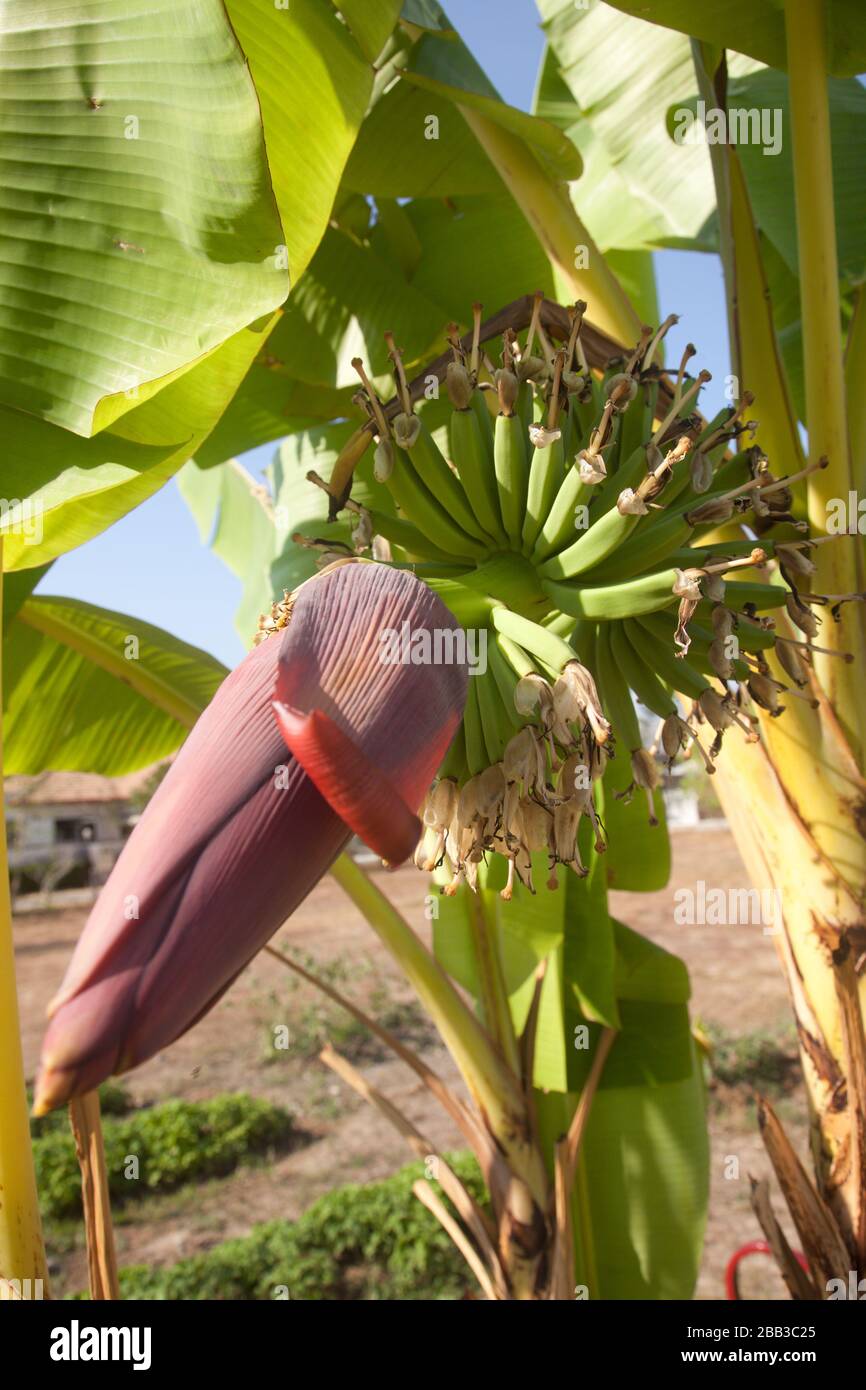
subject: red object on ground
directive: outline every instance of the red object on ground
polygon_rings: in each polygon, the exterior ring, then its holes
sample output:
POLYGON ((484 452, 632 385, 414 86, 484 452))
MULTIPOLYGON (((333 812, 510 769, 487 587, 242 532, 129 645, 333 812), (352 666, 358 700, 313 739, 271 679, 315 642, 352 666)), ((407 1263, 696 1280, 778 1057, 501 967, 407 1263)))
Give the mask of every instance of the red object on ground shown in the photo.
MULTIPOLYGON (((725 1272, 725 1281, 726 1299, 734 1301, 742 1301, 739 1290, 738 1275, 738 1268, 740 1263, 749 1256, 758 1254, 763 1255, 772 1255, 771 1246, 764 1240, 754 1240, 743 1245, 730 1257, 725 1272)), ((809 1268, 805 1256, 800 1251, 793 1251, 795 1257, 805 1272, 809 1274, 809 1268)))

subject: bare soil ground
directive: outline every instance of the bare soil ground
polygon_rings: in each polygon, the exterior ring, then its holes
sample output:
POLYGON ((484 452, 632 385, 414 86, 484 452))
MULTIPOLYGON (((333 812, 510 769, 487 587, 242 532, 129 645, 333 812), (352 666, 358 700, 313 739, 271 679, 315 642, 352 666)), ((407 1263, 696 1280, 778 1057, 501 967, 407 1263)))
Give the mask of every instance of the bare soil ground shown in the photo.
MULTIPOLYGON (((241 1089, 292 1109, 302 1135, 298 1145, 272 1163, 241 1168, 228 1178, 133 1205, 120 1215, 117 1234, 120 1263, 166 1264, 248 1231, 257 1221, 297 1216, 318 1196, 338 1184, 381 1178, 404 1164, 411 1155, 389 1126, 316 1059, 326 1034, 410 1116, 435 1146, 461 1147, 459 1137, 404 1066, 386 1056, 336 1010, 268 955, 258 957, 221 1002, 192 1032, 124 1080, 136 1101, 204 1097, 241 1089), (274 1049, 274 1030, 285 1024, 291 1032, 289 1050, 274 1049)), ((772 939, 757 925, 678 925, 674 920, 675 891, 704 879, 721 888, 747 887, 749 883, 730 833, 723 828, 675 832, 673 879, 663 892, 646 895, 614 893, 612 909, 625 922, 686 959, 692 977, 694 1019, 716 1039, 725 1079, 714 1082, 711 1099, 712 1185, 709 1224, 697 1298, 723 1298, 724 1265, 732 1250, 761 1234, 749 1205, 749 1176, 770 1175, 753 1116, 752 1082, 765 1083, 801 1154, 807 1145, 805 1111, 785 990, 772 939)), ((409 1040, 444 1077, 458 1085, 453 1066, 418 1010, 396 969, 361 917, 329 878, 324 880, 275 939, 409 1040)), ((18 917, 15 923, 26 1074, 35 1071, 47 1002, 58 985, 87 910, 77 908, 18 917)), ((423 885, 415 869, 404 869, 386 879, 386 891, 423 936, 427 928, 422 912, 423 885)), ((83 1251, 64 1240, 51 1252, 58 1292, 86 1285, 83 1251)), ((770 1261, 752 1260, 741 1282, 749 1297, 778 1298, 786 1295, 770 1261)))

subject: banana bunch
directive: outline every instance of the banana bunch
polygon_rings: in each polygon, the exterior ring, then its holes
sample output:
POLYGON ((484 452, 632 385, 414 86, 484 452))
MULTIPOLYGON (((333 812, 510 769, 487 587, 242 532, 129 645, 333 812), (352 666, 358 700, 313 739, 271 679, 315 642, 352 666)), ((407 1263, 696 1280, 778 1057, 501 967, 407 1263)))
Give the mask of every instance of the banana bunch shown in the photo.
POLYGON ((655 791, 676 756, 695 750, 711 773, 725 733, 757 740, 755 706, 779 715, 787 698, 810 699, 810 666, 823 598, 798 587, 814 568, 810 553, 819 542, 793 514, 791 485, 812 469, 777 480, 760 450, 748 444, 750 395, 706 424, 693 408, 708 372, 689 377, 690 344, 664 397, 656 351, 673 318, 599 373, 589 369, 581 343, 584 303, 571 309, 569 340, 556 349, 542 326, 538 295, 525 341, 507 331, 496 363, 481 345, 481 305, 474 305, 471 345, 465 349, 454 324, 449 331, 451 357, 443 377, 451 415, 436 439, 415 404, 400 352, 389 335, 398 410, 385 408, 358 360, 362 404, 375 440, 374 478, 396 505, 380 511, 343 500, 357 515, 355 547, 412 569, 442 597, 471 639, 469 694, 461 727, 422 809, 424 832, 415 856, 420 869, 451 868, 446 894, 465 881, 474 889, 479 864, 492 852, 507 860, 506 899, 518 881, 534 892, 532 855, 546 854, 552 889, 560 864, 586 876, 578 841, 585 818, 595 854, 607 847, 596 794, 610 757, 627 759, 631 779, 623 795, 646 794, 652 824, 655 791), (651 747, 644 746, 636 703, 659 721, 651 747))

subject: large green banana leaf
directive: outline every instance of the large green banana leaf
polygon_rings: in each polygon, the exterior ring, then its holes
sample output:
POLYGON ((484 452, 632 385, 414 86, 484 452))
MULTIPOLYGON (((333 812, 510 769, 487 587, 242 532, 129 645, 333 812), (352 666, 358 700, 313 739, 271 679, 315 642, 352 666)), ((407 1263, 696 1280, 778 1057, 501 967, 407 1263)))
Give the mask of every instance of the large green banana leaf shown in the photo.
MULTIPOLYGON (((614 920, 615 992, 620 1030, 607 1059, 584 1136, 572 1204, 575 1245, 576 1296, 611 1299, 686 1299, 693 1294, 701 1254, 709 1188, 709 1153, 701 1062, 691 1036, 688 1013, 689 984, 685 965, 676 957, 614 920)), ((543 1137, 549 1149, 567 1129, 590 1066, 600 1027, 566 997, 565 1006, 539 1018, 548 1055, 561 1054, 560 1066, 567 1077, 567 1092, 537 1080, 536 1105, 543 1137)), ((567 934, 552 971, 558 983, 570 975, 567 934)))
MULTIPOLYGON (((292 0, 286 5, 275 5, 273 0, 226 0, 226 9, 248 63, 260 105, 270 177, 282 221, 291 285, 298 283, 325 230, 337 189, 370 99, 375 72, 347 26, 340 21, 330 0, 292 0)), ((380 0, 364 0, 369 22, 367 36, 379 31, 391 7, 380 0)))
POLYGON ((88 436, 129 410, 146 395, 287 297, 288 277, 277 251, 284 239, 270 186, 256 92, 220 0, 94 0, 71 8, 67 0, 7 0, 0 10, 0 174, 0 234, 4 243, 0 313, 0 404, 88 436))
POLYGON ((9 570, 37 567, 95 536, 159 489, 184 464, 210 432, 266 338, 271 318, 238 332, 153 397, 143 402, 98 435, 87 440, 27 413, 0 407, 0 427, 4 440, 3 485, 8 504, 0 516, 0 532, 4 539, 4 567, 9 570))
MULTIPOLYGON (((748 55, 771 67, 785 68, 787 64, 787 47, 785 31, 785 8, 783 0, 713 0, 709 3, 696 4, 689 0, 623 0, 609 0, 610 5, 626 13, 697 38, 721 48, 729 48, 748 55)), ((866 12, 860 0, 824 0, 827 30, 828 67, 831 73, 840 76, 854 76, 866 70, 866 12)))
POLYGON ((334 0, 336 7, 348 24, 364 54, 371 63, 375 61, 392 31, 400 14, 402 0, 334 0))
MULTIPOLYGON (((35 774, 48 769, 79 770, 119 776, 173 753, 228 672, 214 657, 141 620, 68 598, 41 595, 25 597, 9 619, 4 638, 4 715, 3 736, 5 773, 35 774)), ((15 589, 36 571, 11 577, 15 589)))
POLYGON ((581 216, 602 247, 684 246, 711 250, 715 241, 712 219, 715 201, 710 161, 705 145, 684 145, 672 150, 665 119, 668 107, 693 94, 695 81, 689 41, 683 36, 621 14, 601 3, 582 10, 567 0, 537 0, 553 58, 543 63, 537 99, 538 110, 565 118, 564 93, 571 95, 575 114, 568 130, 584 155, 585 175, 571 190, 581 216))

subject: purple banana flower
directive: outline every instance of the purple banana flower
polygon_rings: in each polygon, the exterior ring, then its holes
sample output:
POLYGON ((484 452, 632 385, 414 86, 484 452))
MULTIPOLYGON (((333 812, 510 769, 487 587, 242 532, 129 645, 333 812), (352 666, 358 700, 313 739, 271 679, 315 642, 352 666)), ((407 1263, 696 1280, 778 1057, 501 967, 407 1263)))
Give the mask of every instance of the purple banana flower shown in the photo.
POLYGON ((180 1036, 208 1011, 318 881, 355 832, 388 863, 398 864, 413 851, 421 830, 415 813, 459 725, 467 690, 466 666, 398 664, 384 659, 383 633, 456 628, 456 621, 435 595, 410 573, 370 563, 348 563, 318 576, 298 590, 287 627, 266 639, 229 675, 195 726, 132 834, 88 918, 59 993, 50 1005, 33 1110, 39 1115, 146 1060, 180 1036))

